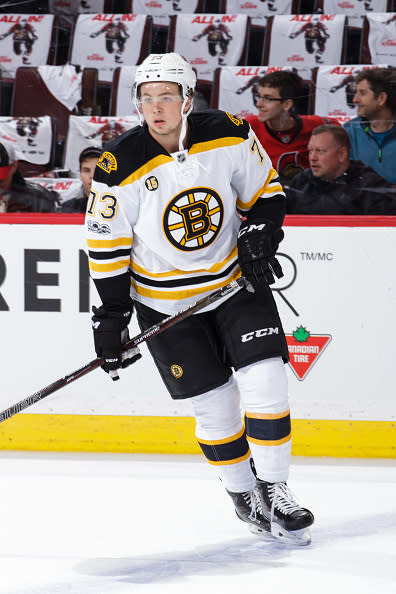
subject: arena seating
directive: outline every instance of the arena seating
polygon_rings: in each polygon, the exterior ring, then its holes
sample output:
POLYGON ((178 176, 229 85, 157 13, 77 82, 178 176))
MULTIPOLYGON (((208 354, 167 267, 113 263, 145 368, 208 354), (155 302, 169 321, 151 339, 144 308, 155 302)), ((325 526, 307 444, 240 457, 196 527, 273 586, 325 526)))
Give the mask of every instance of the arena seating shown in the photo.
MULTIPOLYGON (((274 69, 294 69, 304 78, 306 95, 300 107, 300 113, 337 116, 341 122, 355 115, 352 99, 353 87, 350 77, 364 67, 396 66, 396 0, 254 0, 247 2, 243 0, 124 0, 49 0, 12 5, 16 12, 10 13, 0 6, 0 135, 5 126, 14 127, 15 142, 21 143, 20 156, 28 157, 29 143, 42 136, 49 144, 45 152, 45 163, 29 163, 28 159, 21 159, 24 170, 35 176, 47 168, 68 167, 71 161, 70 145, 78 127, 77 123, 100 127, 117 122, 116 131, 137 122, 135 109, 130 99, 135 68, 150 52, 179 51, 191 61, 198 77, 198 105, 224 109, 242 115, 255 113, 254 88, 259 76, 274 69), (75 104, 63 102, 48 81, 71 69, 75 72, 79 96, 75 104), (212 32, 220 25, 221 33, 212 32), (47 137, 44 128, 51 131, 47 137)), ((86 141, 100 144, 99 136, 86 141)))

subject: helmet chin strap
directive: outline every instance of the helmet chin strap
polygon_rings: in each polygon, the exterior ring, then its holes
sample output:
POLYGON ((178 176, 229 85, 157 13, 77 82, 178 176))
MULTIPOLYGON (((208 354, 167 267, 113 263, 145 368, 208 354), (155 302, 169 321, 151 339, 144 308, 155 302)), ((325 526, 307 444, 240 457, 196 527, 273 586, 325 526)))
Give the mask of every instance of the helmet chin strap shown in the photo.
POLYGON ((142 126, 143 126, 144 122, 143 112, 141 106, 140 107, 137 98, 136 99, 135 97, 133 102, 135 107, 138 114, 139 120, 139 125, 142 126))
POLYGON ((187 117, 191 112, 193 108, 193 102, 191 99, 191 103, 186 113, 184 113, 184 110, 188 101, 190 97, 187 95, 184 99, 181 107, 181 111, 182 123, 181 132, 179 138, 179 151, 183 151, 184 150, 184 146, 183 142, 186 135, 187 129, 187 117))

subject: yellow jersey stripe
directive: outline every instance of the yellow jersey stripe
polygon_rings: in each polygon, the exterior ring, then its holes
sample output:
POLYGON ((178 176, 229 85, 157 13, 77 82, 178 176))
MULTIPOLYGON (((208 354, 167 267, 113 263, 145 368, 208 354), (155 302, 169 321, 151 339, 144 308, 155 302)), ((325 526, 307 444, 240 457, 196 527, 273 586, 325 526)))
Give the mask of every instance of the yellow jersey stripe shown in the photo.
POLYGON ((207 269, 201 269, 189 271, 184 271, 176 269, 170 271, 164 272, 155 273, 151 272, 139 265, 134 262, 132 264, 132 270, 138 273, 151 278, 163 278, 175 276, 188 276, 195 273, 199 274, 206 273, 217 273, 224 267, 232 260, 237 258, 237 248, 236 246, 231 252, 222 262, 218 263, 207 269))
POLYGON ((283 193, 283 189, 281 185, 277 184, 270 186, 271 180, 278 175, 275 169, 271 168, 264 185, 254 195, 248 203, 241 201, 238 197, 237 202, 237 207, 243 210, 247 210, 251 208, 262 194, 274 194, 283 193))
POLYGON ((164 155, 160 155, 155 157, 139 168, 121 182, 118 186, 123 186, 131 184, 139 179, 144 176, 149 174, 152 170, 160 166, 173 161, 172 157, 164 155))
POLYGON ((227 137, 223 138, 219 138, 214 140, 197 143, 193 145, 189 150, 189 154, 195 154, 219 148, 234 146, 239 144, 245 141, 245 139, 238 137, 227 137))
POLYGON ((93 261, 89 258, 89 270, 96 272, 111 272, 119 270, 125 268, 129 268, 130 260, 121 260, 113 262, 107 263, 98 263, 93 261))
POLYGON ((114 248, 122 246, 126 246, 131 247, 133 241, 131 237, 122 237, 110 240, 87 239, 87 244, 88 248, 114 248))
POLYGON ((199 288, 194 288, 176 291, 167 292, 165 291, 149 289, 138 285, 131 278, 131 283, 136 293, 145 297, 162 300, 181 300, 195 297, 203 293, 210 292, 224 286, 233 280, 235 280, 241 276, 241 272, 239 268, 229 277, 224 279, 220 282, 213 284, 208 284, 199 288))

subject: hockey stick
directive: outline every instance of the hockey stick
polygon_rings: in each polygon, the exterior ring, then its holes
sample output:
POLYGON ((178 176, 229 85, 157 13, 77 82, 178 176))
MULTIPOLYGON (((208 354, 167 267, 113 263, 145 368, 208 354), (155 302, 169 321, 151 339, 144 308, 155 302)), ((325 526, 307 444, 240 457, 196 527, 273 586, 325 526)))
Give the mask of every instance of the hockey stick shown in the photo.
MULTIPOLYGON (((244 277, 240 277, 221 288, 202 298, 179 312, 168 317, 137 335, 124 344, 122 348, 124 351, 137 346, 176 324, 200 310, 224 297, 248 285, 244 277)), ((73 372, 59 379, 10 407, 0 413, 0 423, 2 422, 74 381, 92 371, 103 364, 103 358, 96 358, 73 372)))

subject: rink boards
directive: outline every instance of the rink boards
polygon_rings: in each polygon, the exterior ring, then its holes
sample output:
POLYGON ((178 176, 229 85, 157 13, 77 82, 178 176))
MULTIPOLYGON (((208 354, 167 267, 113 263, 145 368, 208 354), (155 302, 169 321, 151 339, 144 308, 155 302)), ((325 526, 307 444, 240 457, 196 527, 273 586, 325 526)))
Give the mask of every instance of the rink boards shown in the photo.
MULTIPOLYGON (((290 363, 287 367, 291 410, 293 419, 293 451, 294 455, 357 457, 396 457, 395 387, 396 367, 394 363, 396 319, 396 268, 393 261, 396 241, 396 217, 288 217, 278 256, 286 275, 272 287, 289 344, 290 363)), ((94 357, 90 325, 90 307, 99 300, 88 274, 82 215, 0 215, 0 316, 3 339, 0 348, 1 374, 0 411, 80 367, 94 357)), ((142 347, 143 358, 123 373, 121 381, 113 382, 100 370, 96 370, 10 419, 0 425, 0 448, 5 449, 80 451, 191 453, 200 452, 194 437, 194 422, 190 402, 173 402, 163 387, 147 349, 142 347)), ((131 334, 139 331, 133 320, 131 334)))

